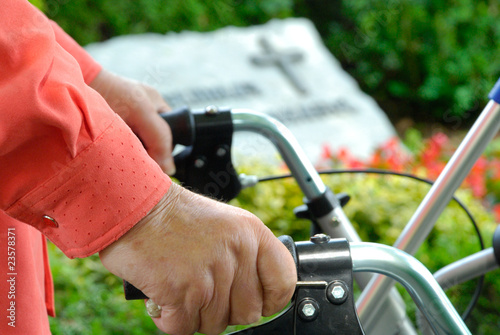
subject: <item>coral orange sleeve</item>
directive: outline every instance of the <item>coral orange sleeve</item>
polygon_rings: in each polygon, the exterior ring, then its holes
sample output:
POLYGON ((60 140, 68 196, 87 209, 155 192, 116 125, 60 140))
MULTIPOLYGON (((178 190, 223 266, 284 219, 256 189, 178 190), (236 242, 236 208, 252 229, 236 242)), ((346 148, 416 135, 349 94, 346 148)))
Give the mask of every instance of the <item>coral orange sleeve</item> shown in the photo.
POLYGON ((171 181, 148 155, 137 138, 128 127, 110 108, 99 94, 86 85, 79 63, 57 42, 53 26, 44 15, 25 0, 4 0, 0 9, 0 110, 0 208, 13 218, 31 225, 43 233, 69 257, 85 257, 99 251, 119 238, 139 221, 159 200, 167 191, 171 181))
POLYGON ((53 21, 50 21, 55 34, 55 36, 57 43, 75 58, 81 68, 83 77, 86 84, 90 84, 97 75, 102 69, 102 66, 93 59, 87 52, 84 48, 83 48, 61 28, 60 28, 58 24, 53 21))

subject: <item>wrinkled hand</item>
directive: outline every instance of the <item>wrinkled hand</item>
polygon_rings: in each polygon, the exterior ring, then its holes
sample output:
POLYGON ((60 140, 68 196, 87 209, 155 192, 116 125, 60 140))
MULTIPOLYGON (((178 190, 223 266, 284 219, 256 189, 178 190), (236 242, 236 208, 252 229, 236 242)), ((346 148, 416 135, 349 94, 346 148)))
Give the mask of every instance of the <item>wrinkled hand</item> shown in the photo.
POLYGON ((100 252, 101 261, 108 270, 133 284, 162 307, 161 317, 153 319, 158 328, 169 334, 192 334, 197 331, 207 334, 219 334, 230 324, 249 324, 258 320, 261 315, 268 316, 284 308, 293 295, 297 277, 294 261, 288 251, 261 221, 246 211, 197 195, 173 183, 166 195, 145 218, 121 238, 100 252))
POLYGON ((160 166, 165 173, 172 175, 175 173, 175 167, 172 155, 172 135, 168 124, 157 114, 171 110, 169 106, 155 89, 142 83, 120 77, 103 69, 90 84, 91 87, 101 94, 110 106, 131 128, 134 132, 142 141, 148 153, 160 166))

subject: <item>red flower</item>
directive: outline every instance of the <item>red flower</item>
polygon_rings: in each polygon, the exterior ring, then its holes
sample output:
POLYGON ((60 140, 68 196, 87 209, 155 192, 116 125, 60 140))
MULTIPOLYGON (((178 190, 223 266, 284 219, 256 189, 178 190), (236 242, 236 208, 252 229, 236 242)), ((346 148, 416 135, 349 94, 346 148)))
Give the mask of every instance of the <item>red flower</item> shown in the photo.
POLYGON ((448 144, 449 140, 448 136, 445 134, 441 132, 437 132, 439 133, 435 133, 430 139, 431 142, 438 147, 442 149, 443 148, 448 144))
POLYGON ((500 222, 500 204, 495 204, 492 208, 493 214, 494 212, 495 220, 496 222, 500 222))
POLYGON ((466 184, 470 187, 472 191, 474 196, 478 198, 482 198, 486 196, 487 192, 486 181, 486 173, 488 165, 488 162, 485 157, 480 157, 477 161, 472 168, 470 173, 466 179, 466 184))
MULTIPOLYGON (((333 164, 349 168, 363 168, 368 167, 391 170, 399 172, 409 172, 435 180, 441 174, 449 159, 449 154, 455 149, 450 146, 449 139, 444 133, 437 133, 423 143, 422 149, 412 156, 404 150, 397 137, 393 137, 374 150, 372 155, 365 161, 356 158, 347 148, 343 147, 334 152, 328 144, 322 145, 321 156, 322 164, 331 166, 333 164)), ((494 203, 500 196, 500 158, 490 156, 496 156, 490 152, 489 156, 481 156, 472 168, 463 185, 470 189, 475 198, 484 199, 488 196, 488 200, 494 203)), ((500 222, 500 203, 492 207, 500 222)))
POLYGON ((397 137, 393 137, 386 142, 379 148, 376 150, 369 161, 369 166, 375 168, 388 169, 400 172, 405 170, 410 165, 411 161, 410 155, 403 150, 400 141, 397 137))
POLYGON ((436 180, 443 170, 446 165, 446 163, 438 161, 434 161, 429 163, 425 166, 425 167, 427 171, 427 178, 434 180, 436 180))
POLYGON ((336 155, 335 155, 338 160, 339 161, 347 168, 361 168, 366 166, 366 164, 360 160, 354 157, 347 148, 343 147, 340 147, 338 151, 336 155))
POLYGON ((382 156, 382 153, 380 149, 377 149, 373 154, 370 160, 369 166, 377 168, 379 168, 384 164, 384 160, 382 156))
POLYGON ((442 161, 443 157, 444 159, 443 154, 445 146, 449 141, 447 136, 443 133, 436 133, 425 143, 424 148, 421 154, 421 160, 425 167, 437 161, 441 158, 442 161))
POLYGON ((489 163, 489 164, 488 170, 493 172, 492 173, 491 177, 492 181, 500 181, 500 160, 496 158, 493 158, 489 163))
POLYGON ((327 159, 331 159, 332 157, 332 152, 331 147, 329 143, 324 143, 321 148, 321 156, 320 154, 321 159, 325 160, 327 159))

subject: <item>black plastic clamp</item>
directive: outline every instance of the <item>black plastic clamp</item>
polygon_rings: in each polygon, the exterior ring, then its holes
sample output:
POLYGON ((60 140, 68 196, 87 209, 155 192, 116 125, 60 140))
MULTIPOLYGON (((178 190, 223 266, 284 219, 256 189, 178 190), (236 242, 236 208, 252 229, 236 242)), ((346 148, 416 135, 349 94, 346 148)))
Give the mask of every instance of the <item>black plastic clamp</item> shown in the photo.
POLYGON ((174 157, 177 172, 174 176, 186 187, 195 192, 213 197, 226 202, 236 197, 240 192, 242 187, 231 160, 231 148, 233 132, 231 113, 230 109, 220 109, 214 106, 209 106, 204 110, 192 111, 187 108, 180 109, 175 111, 161 114, 163 118, 170 126, 173 132, 174 144, 179 143, 187 147, 174 157))
POLYGON ((312 237, 312 242, 300 242, 295 245, 298 259, 298 281, 295 295, 289 307, 279 316, 267 323, 230 334, 249 335, 308 335, 312 334, 317 335, 335 334, 344 335, 365 335, 356 313, 353 292, 352 265, 349 244, 346 239, 338 239, 332 240, 326 235, 312 237))
POLYGON ((493 235, 492 247, 493 247, 494 254, 497 264, 500 265, 500 225, 498 225, 495 230, 495 231, 493 235))

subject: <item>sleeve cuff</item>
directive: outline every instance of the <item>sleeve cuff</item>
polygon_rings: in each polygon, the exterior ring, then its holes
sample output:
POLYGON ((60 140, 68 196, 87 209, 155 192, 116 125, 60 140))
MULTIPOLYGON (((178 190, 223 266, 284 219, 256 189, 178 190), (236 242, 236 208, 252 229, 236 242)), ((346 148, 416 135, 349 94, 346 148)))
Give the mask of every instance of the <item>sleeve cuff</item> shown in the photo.
POLYGON ((14 218, 32 225, 44 234, 70 258, 85 257, 98 252, 118 239, 130 229, 152 209, 167 191, 171 183, 170 179, 148 155, 137 138, 117 116, 115 121, 88 147, 50 179, 13 204, 6 212, 14 218))

